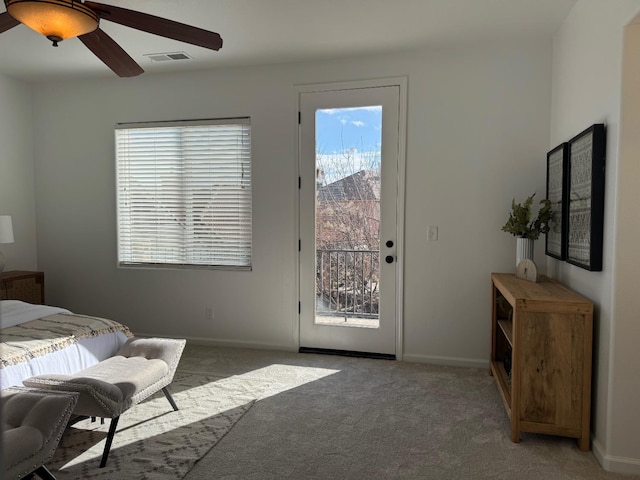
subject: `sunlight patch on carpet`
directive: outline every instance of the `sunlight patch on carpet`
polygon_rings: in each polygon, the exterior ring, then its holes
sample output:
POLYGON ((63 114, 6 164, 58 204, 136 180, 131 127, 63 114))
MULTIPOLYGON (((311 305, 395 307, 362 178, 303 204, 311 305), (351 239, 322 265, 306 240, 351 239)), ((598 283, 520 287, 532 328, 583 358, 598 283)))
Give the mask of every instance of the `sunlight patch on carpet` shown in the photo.
POLYGON ((340 372, 338 370, 290 365, 273 364, 244 374, 223 378, 191 372, 178 371, 169 389, 180 410, 175 413, 162 392, 133 407, 121 416, 106 467, 98 468, 110 422, 107 418, 104 424, 83 420, 66 431, 49 466, 57 479, 156 479, 181 478, 220 440, 226 435, 255 402, 340 372))
POLYGON ((317 381, 329 376, 340 372, 340 370, 292 365, 277 364, 273 364, 268 366, 258 369, 233 377, 241 380, 245 380, 251 383, 258 381, 265 384, 264 390, 256 397, 258 400, 270 397, 278 394, 301 386, 308 383, 317 381))
POLYGON ((182 478, 200 458, 216 444, 250 408, 256 398, 255 393, 263 390, 264 386, 259 382, 249 383, 235 378, 221 379, 195 374, 178 372, 170 389, 180 410, 175 413, 161 391, 150 399, 133 407, 121 416, 106 468, 98 468, 110 420, 106 420, 104 425, 88 420, 77 423, 65 433, 53 459, 49 464, 57 479, 100 478, 153 479, 182 478))

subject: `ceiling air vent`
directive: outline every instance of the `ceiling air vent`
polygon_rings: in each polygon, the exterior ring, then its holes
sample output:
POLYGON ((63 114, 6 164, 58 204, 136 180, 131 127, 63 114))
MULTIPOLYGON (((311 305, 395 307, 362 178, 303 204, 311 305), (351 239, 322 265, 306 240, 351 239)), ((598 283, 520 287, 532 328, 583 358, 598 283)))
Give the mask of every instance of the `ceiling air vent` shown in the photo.
POLYGON ((174 52, 170 53, 164 53, 146 54, 142 55, 154 62, 158 62, 178 60, 188 60, 193 58, 184 52, 174 52))

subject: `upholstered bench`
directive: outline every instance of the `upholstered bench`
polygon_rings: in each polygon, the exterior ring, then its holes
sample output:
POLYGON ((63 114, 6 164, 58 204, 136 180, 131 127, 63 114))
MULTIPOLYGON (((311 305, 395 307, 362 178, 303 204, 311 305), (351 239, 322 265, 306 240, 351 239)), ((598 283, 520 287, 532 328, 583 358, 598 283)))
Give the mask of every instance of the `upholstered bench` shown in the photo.
POLYGON ((178 408, 166 387, 171 383, 186 343, 186 340, 154 338, 132 338, 127 341, 115 355, 73 375, 39 375, 23 381, 26 386, 59 391, 71 391, 80 393, 78 402, 74 410, 74 414, 89 417, 112 418, 102 457, 100 467, 105 467, 120 415, 132 406, 141 402, 161 389, 175 411, 178 408))
POLYGON ((0 391, 2 427, 2 449, 3 471, 1 478, 9 480, 27 478, 33 473, 46 480, 56 480, 44 465, 52 458, 78 399, 78 394, 71 392, 54 392, 18 387, 12 387, 0 391))

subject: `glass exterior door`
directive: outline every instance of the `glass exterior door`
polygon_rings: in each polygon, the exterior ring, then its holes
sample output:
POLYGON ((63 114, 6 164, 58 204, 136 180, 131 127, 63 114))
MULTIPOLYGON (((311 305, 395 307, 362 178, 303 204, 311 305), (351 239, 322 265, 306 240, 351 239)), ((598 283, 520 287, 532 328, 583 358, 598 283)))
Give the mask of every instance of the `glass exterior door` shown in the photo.
POLYGON ((399 87, 390 86, 347 90, 326 91, 301 94, 300 157, 301 186, 300 193, 300 224, 301 232, 300 271, 301 302, 300 317, 300 347, 395 355, 396 340, 396 216, 398 149, 399 87))

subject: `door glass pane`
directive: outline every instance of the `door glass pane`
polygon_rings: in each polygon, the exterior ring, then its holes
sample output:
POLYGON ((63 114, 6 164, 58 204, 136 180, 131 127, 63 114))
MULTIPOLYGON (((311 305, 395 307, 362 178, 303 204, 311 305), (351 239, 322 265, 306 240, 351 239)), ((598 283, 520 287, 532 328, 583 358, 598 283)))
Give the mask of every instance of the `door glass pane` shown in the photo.
POLYGON ((353 108, 325 109, 316 110, 316 197, 315 201, 316 245, 316 292, 315 323, 340 326, 378 328, 380 261, 379 239, 380 225, 381 152, 382 132, 382 105, 353 108))

